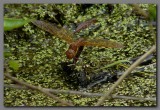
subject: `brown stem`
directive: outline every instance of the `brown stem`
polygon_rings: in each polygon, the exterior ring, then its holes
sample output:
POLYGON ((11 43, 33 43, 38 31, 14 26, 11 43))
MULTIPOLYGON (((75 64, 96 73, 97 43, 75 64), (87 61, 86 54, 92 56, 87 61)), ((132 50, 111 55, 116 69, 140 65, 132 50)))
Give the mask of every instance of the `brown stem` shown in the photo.
MULTIPOLYGON (((73 94, 89 97, 99 97, 105 95, 101 93, 91 93, 79 91, 65 90, 59 90, 55 89, 43 88, 44 90, 52 93, 61 94, 68 94, 68 95, 73 94)), ((133 100, 137 100, 150 101, 156 101, 156 98, 147 98, 137 97, 127 96, 117 95, 113 94, 112 97, 112 98, 117 99, 133 100)), ((4 87, 10 88, 21 89, 28 89, 28 88, 23 86, 14 84, 8 85, 9 84, 4 84, 4 87)))
POLYGON ((21 84, 19 85, 23 85, 30 89, 37 90, 50 97, 58 101, 59 102, 60 102, 64 105, 73 106, 73 104, 60 99, 54 95, 47 91, 41 87, 34 86, 22 81, 18 80, 18 79, 11 76, 10 74, 6 73, 5 72, 4 76, 14 81, 15 82, 21 84))

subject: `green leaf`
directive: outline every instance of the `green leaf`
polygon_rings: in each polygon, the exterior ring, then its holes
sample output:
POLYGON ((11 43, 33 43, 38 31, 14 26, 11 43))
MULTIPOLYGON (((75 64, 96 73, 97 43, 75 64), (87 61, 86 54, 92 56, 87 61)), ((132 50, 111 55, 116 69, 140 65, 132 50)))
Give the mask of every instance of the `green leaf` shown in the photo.
POLYGON ((19 69, 20 65, 19 61, 17 60, 10 60, 9 63, 9 67, 15 70, 16 71, 19 69))
POLYGON ((18 28, 26 24, 27 23, 31 22, 33 20, 27 19, 29 20, 20 19, 8 18, 4 18, 4 31, 10 31, 14 29, 18 28))
POLYGON ((149 8, 148 8, 150 20, 156 20, 156 6, 150 5, 149 4, 149 8))

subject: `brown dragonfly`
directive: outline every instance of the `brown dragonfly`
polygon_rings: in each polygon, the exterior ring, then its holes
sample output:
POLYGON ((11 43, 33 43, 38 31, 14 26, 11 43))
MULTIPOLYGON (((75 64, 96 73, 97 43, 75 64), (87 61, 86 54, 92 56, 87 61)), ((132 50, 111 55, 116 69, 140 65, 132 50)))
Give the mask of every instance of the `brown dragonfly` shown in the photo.
MULTIPOLYGON (((68 59, 72 59, 72 57, 75 63, 80 55, 81 51, 82 51, 84 46, 95 46, 99 47, 114 48, 122 48, 123 46, 122 44, 117 42, 104 39, 88 39, 80 38, 76 40, 73 39, 74 34, 68 30, 64 28, 60 27, 59 27, 56 25, 48 22, 38 20, 32 21, 32 23, 43 30, 44 30, 57 37, 61 39, 66 41, 69 45, 70 44, 69 48, 66 52, 66 55, 68 59)), ((83 28, 83 25, 80 26, 83 28)), ((78 30, 79 32, 79 29, 78 30)))

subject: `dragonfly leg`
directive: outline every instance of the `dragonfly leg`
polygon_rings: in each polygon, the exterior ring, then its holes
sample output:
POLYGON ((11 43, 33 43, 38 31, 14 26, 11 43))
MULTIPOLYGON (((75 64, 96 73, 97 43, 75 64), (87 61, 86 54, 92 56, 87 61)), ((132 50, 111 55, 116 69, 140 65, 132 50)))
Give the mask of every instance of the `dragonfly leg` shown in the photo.
POLYGON ((80 55, 83 50, 84 46, 80 46, 78 49, 78 50, 74 58, 73 57, 73 62, 75 65, 78 60, 80 55))

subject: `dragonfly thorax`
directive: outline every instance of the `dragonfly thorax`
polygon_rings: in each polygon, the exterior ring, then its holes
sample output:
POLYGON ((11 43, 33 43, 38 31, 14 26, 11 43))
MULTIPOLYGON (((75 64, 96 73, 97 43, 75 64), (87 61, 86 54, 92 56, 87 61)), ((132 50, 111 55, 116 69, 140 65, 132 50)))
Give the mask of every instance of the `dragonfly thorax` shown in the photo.
POLYGON ((68 50, 66 51, 66 55, 68 59, 70 59, 74 58, 77 52, 77 51, 84 39, 82 38, 80 38, 76 41, 71 43, 68 50))

